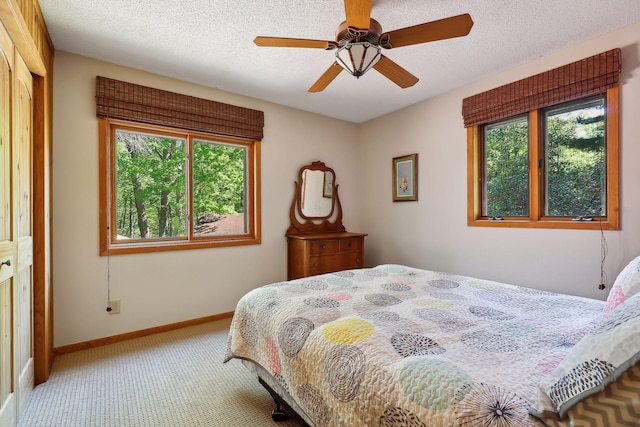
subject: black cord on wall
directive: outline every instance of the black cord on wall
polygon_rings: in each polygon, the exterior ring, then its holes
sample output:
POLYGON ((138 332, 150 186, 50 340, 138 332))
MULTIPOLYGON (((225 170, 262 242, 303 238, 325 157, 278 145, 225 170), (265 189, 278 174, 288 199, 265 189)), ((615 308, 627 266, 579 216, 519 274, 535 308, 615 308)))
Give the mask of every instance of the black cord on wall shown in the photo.
MULTIPOLYGON (((112 311, 110 293, 110 248, 107 248, 107 305, 106 309, 107 313, 112 311)), ((107 227, 107 237, 109 234, 109 227, 107 227)))
POLYGON ((600 278, 600 283, 597 289, 603 290, 606 288, 607 278, 604 266, 608 251, 608 245, 605 236, 602 224, 602 220, 600 220, 601 250, 600 278))

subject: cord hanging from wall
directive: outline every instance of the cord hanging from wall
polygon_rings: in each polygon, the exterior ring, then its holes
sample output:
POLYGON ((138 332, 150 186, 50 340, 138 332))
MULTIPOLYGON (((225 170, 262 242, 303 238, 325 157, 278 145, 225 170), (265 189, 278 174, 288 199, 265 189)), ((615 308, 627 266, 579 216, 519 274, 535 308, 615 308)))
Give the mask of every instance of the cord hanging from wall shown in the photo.
POLYGON ((605 237, 603 228, 602 224, 602 220, 600 220, 600 230, 601 252, 600 277, 600 283, 598 287, 599 290, 603 290, 606 288, 607 278, 604 266, 608 251, 608 245, 605 237))
MULTIPOLYGON (((106 311, 111 313, 112 309, 111 305, 110 288, 110 248, 107 248, 107 304, 106 311)), ((107 233, 109 233, 109 227, 107 227, 107 233)))

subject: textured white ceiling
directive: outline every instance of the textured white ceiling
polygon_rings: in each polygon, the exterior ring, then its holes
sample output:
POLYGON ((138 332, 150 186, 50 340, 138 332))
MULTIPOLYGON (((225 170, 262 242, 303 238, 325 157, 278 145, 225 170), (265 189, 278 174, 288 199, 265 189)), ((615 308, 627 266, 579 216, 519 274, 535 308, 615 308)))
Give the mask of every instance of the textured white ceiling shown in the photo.
POLYGON ((107 61, 358 123, 366 121, 479 79, 483 76, 527 62, 541 56, 636 22, 640 21, 640 0, 373 0, 371 17, 380 22, 384 32, 469 12, 475 22, 469 36, 393 49, 383 53, 421 80, 414 86, 403 90, 374 70, 357 79, 343 71, 323 92, 313 94, 306 91, 334 61, 334 52, 317 49, 270 48, 254 46, 253 40, 257 35, 333 40, 336 28, 345 18, 342 0, 261 0, 38 0, 56 49, 107 61))

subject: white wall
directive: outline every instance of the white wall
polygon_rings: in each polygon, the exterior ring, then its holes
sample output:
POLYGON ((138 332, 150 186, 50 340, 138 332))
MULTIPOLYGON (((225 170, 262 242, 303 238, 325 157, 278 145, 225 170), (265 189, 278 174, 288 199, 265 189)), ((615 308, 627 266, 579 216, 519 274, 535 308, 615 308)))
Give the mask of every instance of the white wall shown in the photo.
POLYGON ((234 310, 240 296, 259 285, 286 279, 286 240, 284 235, 289 225, 289 210, 300 166, 315 160, 323 161, 335 170, 344 212, 343 221, 348 230, 360 231, 362 214, 356 201, 358 130, 357 125, 147 73, 62 52, 56 52, 54 72, 53 167, 53 217, 54 347, 61 346, 234 310), (98 132, 95 111, 95 75, 102 76, 265 111, 265 126, 262 147, 262 245, 103 257, 98 256, 98 214, 99 210, 98 179, 98 132), (108 270, 110 274, 111 299, 121 299, 121 315, 106 314, 108 270))
POLYGON ((631 259, 640 254, 640 194, 637 187, 640 182, 640 59, 640 23, 580 45, 550 54, 531 63, 485 78, 459 89, 364 124, 361 128, 361 140, 360 185, 364 190, 360 199, 365 212, 363 232, 369 232, 366 262, 370 265, 386 262, 403 263, 419 267, 451 272, 561 292, 604 299, 618 271, 631 259), (461 115, 462 98, 617 47, 622 48, 621 108, 621 230, 604 232, 609 249, 605 264, 609 286, 605 292, 599 291, 601 238, 599 231, 491 228, 467 226, 466 132, 461 115), (412 153, 419 153, 419 202, 391 203, 391 158, 412 153))

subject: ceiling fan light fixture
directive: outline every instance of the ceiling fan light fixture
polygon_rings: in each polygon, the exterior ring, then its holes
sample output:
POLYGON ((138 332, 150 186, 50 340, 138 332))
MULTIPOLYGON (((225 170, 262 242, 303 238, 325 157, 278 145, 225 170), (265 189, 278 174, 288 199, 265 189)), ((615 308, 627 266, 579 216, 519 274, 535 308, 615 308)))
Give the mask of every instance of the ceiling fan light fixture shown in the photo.
POLYGON ((337 63, 354 76, 358 78, 364 74, 374 66, 381 58, 381 51, 380 47, 367 42, 354 42, 352 43, 348 43, 337 50, 336 55, 337 63))

